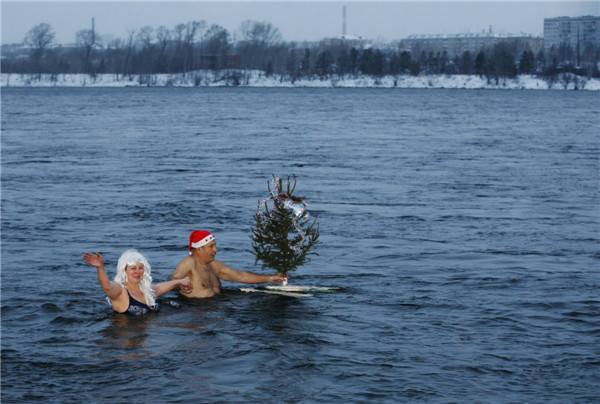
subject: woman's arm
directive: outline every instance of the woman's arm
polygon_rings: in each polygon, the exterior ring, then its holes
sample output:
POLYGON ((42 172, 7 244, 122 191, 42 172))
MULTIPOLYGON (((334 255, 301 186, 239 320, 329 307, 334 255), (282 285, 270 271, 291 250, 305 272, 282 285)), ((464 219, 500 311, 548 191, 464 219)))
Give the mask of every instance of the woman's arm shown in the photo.
POLYGON ((182 292, 189 293, 192 291, 192 282, 186 277, 182 279, 176 279, 152 285, 152 287, 155 292, 156 297, 160 296, 169 292, 179 286, 182 292))
POLYGON ((94 254, 86 252, 83 258, 85 262, 97 268, 97 274, 99 283, 102 288, 107 296, 112 300, 116 299, 120 296, 123 291, 123 287, 119 284, 115 282, 109 280, 104 267, 103 262, 103 257, 99 254, 94 254))

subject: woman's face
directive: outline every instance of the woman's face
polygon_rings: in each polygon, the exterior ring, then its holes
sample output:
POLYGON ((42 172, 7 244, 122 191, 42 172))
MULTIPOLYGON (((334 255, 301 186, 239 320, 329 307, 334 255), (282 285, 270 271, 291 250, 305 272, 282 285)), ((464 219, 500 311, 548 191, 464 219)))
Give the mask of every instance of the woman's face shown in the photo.
POLYGON ((144 272, 144 265, 140 262, 138 262, 138 263, 126 266, 125 272, 127 276, 128 281, 129 281, 135 284, 139 284, 143 278, 144 272))

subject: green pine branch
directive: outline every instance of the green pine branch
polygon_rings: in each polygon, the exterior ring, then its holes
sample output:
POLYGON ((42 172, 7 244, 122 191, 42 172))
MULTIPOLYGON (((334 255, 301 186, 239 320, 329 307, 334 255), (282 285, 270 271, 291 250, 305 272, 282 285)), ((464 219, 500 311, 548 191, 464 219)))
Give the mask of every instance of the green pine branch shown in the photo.
POLYGON ((265 203, 262 211, 260 201, 257 212, 254 216, 255 226, 251 227, 252 253, 255 257, 255 264, 262 261, 262 268, 271 268, 284 274, 305 264, 308 260, 310 255, 319 255, 311 250, 319 241, 319 226, 315 217, 312 221, 307 218, 297 218, 293 210, 285 206, 284 201, 286 199, 298 202, 303 200, 292 195, 296 185, 296 179, 294 175, 292 185, 288 176, 285 192, 281 181, 277 190, 272 190, 270 184, 268 186, 270 195, 277 195, 277 198, 271 198, 272 204, 271 208, 265 203), (296 226, 305 234, 300 234, 296 226))

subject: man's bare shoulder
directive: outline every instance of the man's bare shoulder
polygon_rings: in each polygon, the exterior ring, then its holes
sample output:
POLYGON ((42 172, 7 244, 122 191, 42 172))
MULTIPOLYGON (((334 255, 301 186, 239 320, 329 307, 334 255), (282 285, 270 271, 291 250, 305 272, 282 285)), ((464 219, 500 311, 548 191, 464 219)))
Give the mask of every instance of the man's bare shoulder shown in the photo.
POLYGON ((213 271, 218 275, 218 274, 222 269, 227 268, 228 268, 224 263, 218 260, 213 260, 208 264, 213 271))
POLYGON ((194 269, 194 261, 191 256, 187 256, 180 261, 174 271, 170 276, 169 279, 184 278, 188 273, 194 269))
POLYGON ((193 267, 194 261, 192 257, 188 255, 179 262, 178 266, 181 265, 192 265, 193 267))

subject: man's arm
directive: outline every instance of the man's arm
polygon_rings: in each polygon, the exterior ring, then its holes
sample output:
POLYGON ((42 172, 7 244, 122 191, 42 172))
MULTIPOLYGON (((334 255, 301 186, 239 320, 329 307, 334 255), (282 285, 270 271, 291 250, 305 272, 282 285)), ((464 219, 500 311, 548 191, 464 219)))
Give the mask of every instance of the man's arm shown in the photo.
POLYGON ((219 261, 214 260, 212 265, 219 279, 223 280, 249 284, 266 283, 280 283, 284 281, 285 277, 279 274, 273 275, 263 275, 245 271, 239 271, 231 268, 219 261))

